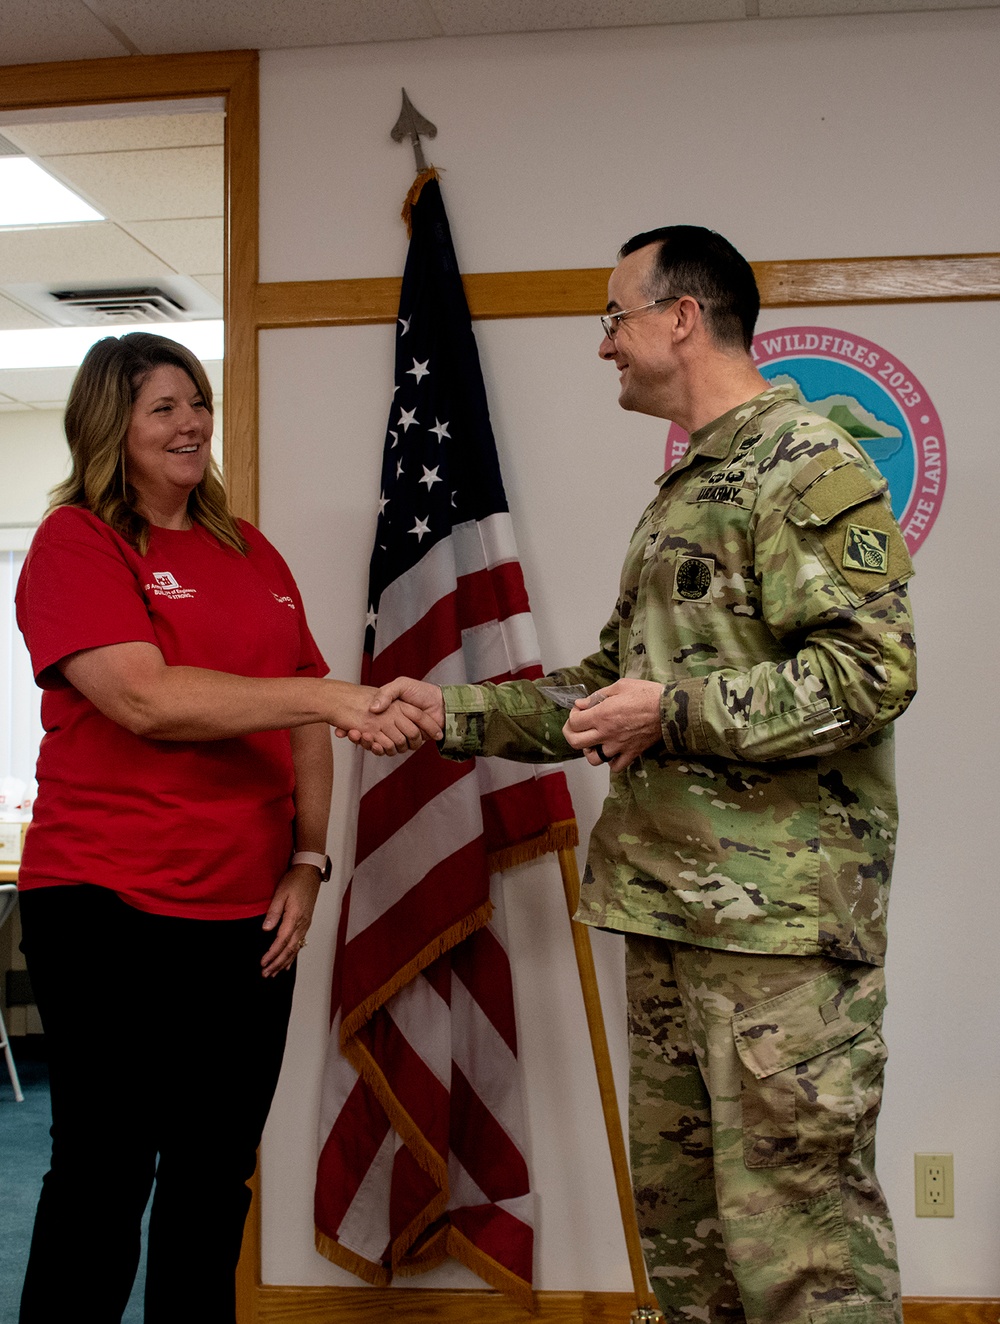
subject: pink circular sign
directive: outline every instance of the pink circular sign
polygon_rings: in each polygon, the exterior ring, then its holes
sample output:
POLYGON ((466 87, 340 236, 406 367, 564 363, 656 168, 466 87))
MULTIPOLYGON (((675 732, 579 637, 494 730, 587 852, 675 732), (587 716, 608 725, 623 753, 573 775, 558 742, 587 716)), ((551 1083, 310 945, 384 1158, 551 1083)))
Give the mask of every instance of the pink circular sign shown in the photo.
MULTIPOLYGON (((946 449, 940 418, 920 381, 896 355, 858 334, 821 326, 791 326, 757 334, 751 350, 756 366, 771 384, 794 385, 804 405, 842 428, 866 451, 888 481, 893 510, 912 555, 928 536, 939 511, 946 483, 946 449)), ((665 465, 671 467, 687 452, 688 435, 673 423, 667 437, 665 465)))

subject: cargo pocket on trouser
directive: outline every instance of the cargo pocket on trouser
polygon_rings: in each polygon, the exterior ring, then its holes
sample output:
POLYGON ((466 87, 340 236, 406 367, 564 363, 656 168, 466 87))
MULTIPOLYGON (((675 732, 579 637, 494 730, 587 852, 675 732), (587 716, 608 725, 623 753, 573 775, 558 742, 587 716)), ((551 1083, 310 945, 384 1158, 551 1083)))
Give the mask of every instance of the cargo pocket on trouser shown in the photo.
POLYGON ((885 1001, 883 970, 868 965, 832 965, 807 983, 733 1016, 733 1036, 740 1062, 743 1170, 741 1200, 729 1205, 725 1239, 748 1319, 755 1324, 845 1324, 854 1320, 880 1324, 899 1320, 898 1273, 892 1248, 892 1227, 870 1165, 885 1059, 880 1023, 885 1001), (874 1239, 865 1228, 877 1222, 882 1235, 874 1239))
POLYGON ((747 1168, 779 1167, 822 1154, 847 1154, 870 1143, 881 1097, 881 1084, 886 1054, 879 1027, 885 1003, 884 972, 878 967, 845 965, 768 1001, 748 1008, 733 1017, 734 1042, 742 1064, 741 1097, 744 1157, 747 1168))

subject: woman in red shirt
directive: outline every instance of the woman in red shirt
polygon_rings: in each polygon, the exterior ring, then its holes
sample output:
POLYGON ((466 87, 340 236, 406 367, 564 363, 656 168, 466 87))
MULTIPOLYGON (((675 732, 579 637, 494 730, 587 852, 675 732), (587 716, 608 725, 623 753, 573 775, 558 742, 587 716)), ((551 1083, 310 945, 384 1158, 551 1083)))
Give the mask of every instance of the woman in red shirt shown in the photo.
POLYGON ((161 337, 137 333, 97 342, 81 366, 66 406, 66 430, 73 463, 32 543, 17 592, 18 617, 43 694, 39 792, 19 874, 24 949, 45 1032, 52 1092, 54 1157, 43 1183, 22 1300, 21 1324, 47 1324, 82 1313, 102 1323, 121 1320, 138 1264, 141 1217, 155 1179, 147 1259, 145 1324, 234 1321, 234 1278, 257 1148, 280 1068, 298 953, 304 943, 320 881, 327 875, 326 836, 332 779, 330 726, 367 730, 374 744, 392 754, 437 734, 417 710, 397 706, 385 721, 367 713, 371 690, 331 679, 307 626, 298 590, 281 556, 254 527, 232 516, 211 454, 212 394, 203 366, 183 346, 161 337))

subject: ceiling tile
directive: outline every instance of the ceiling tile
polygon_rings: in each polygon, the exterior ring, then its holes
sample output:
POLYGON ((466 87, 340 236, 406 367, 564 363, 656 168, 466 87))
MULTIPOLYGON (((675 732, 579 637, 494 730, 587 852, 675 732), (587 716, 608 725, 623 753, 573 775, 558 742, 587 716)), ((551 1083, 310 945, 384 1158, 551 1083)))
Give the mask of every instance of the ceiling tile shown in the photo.
POLYGON ((28 411, 30 407, 22 402, 14 400, 5 396, 0 396, 0 412, 28 411))
POLYGON ((121 221, 222 216, 224 209, 224 163, 222 147, 210 146, 46 157, 43 162, 63 180, 76 188, 101 211, 121 221))
POLYGON ((79 0, 4 0, 0 6, 0 65, 124 56, 129 53, 79 0))
POLYGON ((19 304, 7 298, 0 294, 0 329, 30 329, 47 327, 51 324, 24 308, 19 304))
POLYGON ((195 278, 199 284, 207 290, 220 304, 224 302, 224 278, 222 274, 199 274, 195 278))
POLYGON ((222 145, 224 138, 225 116, 219 113, 134 116, 64 122, 5 125, 2 134, 27 153, 38 156, 108 152, 161 148, 222 145))
MULTIPOLYGON (((337 7, 341 10, 340 20, 346 34, 339 40, 351 43, 424 38, 444 35, 429 0, 351 0, 350 6, 342 1, 337 7)), ((307 6, 318 13, 322 6, 314 0, 307 6)))
POLYGON ((65 401, 77 370, 73 367, 60 368, 30 369, 14 369, 0 370, 0 393, 26 404, 37 405, 59 405, 65 401))
POLYGON ((447 35, 465 35, 531 31, 563 30, 722 20, 744 19, 746 15, 746 0, 588 0, 551 0, 543 5, 533 0, 437 0, 429 0, 447 35))
POLYGON ((145 280, 155 276, 170 274, 171 269, 112 222, 75 226, 51 227, 0 232, 0 284, 43 282, 48 284, 106 280, 109 276, 125 280, 145 280))
POLYGON ((174 0, 167 6, 160 0, 101 0, 101 12, 124 32, 144 54, 221 49, 271 49, 440 36, 440 27, 425 0, 306 0, 268 5, 252 5, 243 0, 174 0))
POLYGON ((184 273, 222 273, 224 264, 224 220, 220 217, 188 220, 137 221, 129 224, 130 233, 178 271, 184 273))
POLYGON ((748 10, 764 17, 996 8, 1000 0, 543 0, 355 0, 281 0, 268 6, 244 0, 92 0, 91 4, 108 22, 105 28, 81 0, 0 0, 0 65, 123 55, 125 41, 145 53, 303 47, 423 38, 445 35, 542 31, 745 18, 748 10), (111 28, 119 29, 124 42, 115 39, 111 28))

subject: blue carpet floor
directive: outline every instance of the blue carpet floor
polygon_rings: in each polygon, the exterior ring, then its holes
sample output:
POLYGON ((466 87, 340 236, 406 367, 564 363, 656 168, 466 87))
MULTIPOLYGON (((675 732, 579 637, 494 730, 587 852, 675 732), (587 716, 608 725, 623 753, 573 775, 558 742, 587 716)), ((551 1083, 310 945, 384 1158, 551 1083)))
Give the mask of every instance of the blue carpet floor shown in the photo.
MULTIPOLYGON (((15 1102, 3 1058, 0 1053, 0 1245, 0 1324, 17 1324, 20 1292, 41 1180, 48 1166, 50 1143, 48 1130, 51 1120, 47 1069, 36 1052, 20 1051, 15 1039, 12 1044, 24 1097, 24 1103, 15 1102)), ((122 1318, 123 1324, 141 1324, 144 1264, 140 1264, 139 1272, 128 1307, 122 1318)))

